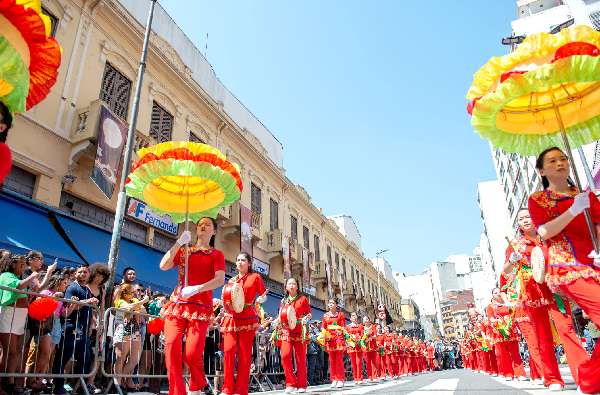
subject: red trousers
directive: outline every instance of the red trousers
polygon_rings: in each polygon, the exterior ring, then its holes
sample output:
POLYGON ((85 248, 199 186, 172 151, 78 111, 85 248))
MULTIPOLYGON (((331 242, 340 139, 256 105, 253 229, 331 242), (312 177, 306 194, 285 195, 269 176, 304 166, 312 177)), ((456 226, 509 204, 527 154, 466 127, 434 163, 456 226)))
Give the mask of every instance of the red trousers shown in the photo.
POLYGON ((252 351, 256 330, 245 330, 234 332, 223 332, 223 339, 224 345, 223 372, 224 382, 222 394, 232 394, 247 395, 249 386, 250 376, 250 371, 252 360, 252 351), (235 374, 235 370, 236 355, 237 357, 237 374, 235 374))
POLYGON ((377 378, 378 374, 377 375, 378 370, 377 361, 377 352, 375 351, 369 351, 364 353, 366 365, 367 375, 370 380, 373 380, 377 378))
POLYGON ((392 358, 392 354, 386 353, 385 356, 385 368, 387 376, 393 377, 394 375, 393 365, 392 358))
POLYGON ((331 381, 345 381, 345 375, 343 359, 344 351, 328 351, 329 359, 329 363, 330 375, 331 381))
POLYGON ((560 312, 556 303, 554 303, 548 306, 550 316, 555 325, 558 334, 567 358, 568 363, 574 380, 577 385, 579 384, 578 369, 580 365, 588 360, 589 356, 576 333, 573 325, 571 307, 566 299, 564 302, 566 314, 560 312))
MULTIPOLYGON (((591 279, 579 279, 567 285, 561 286, 560 290, 579 305, 597 327, 600 327, 600 304, 598 301, 598 295, 600 295, 600 281, 591 279)), ((579 384, 583 392, 589 393, 600 392, 600 382, 597 375, 600 370, 600 345, 596 344, 591 359, 582 364, 581 369, 579 369, 579 384)))
POLYGON ((392 370, 392 377, 398 376, 399 374, 399 357, 397 352, 395 352, 391 354, 392 370))
POLYGON ((194 391, 203 390, 207 383, 204 371, 203 358, 206 337, 208 326, 208 322, 195 320, 191 321, 186 319, 169 317, 165 321, 164 327, 165 345, 165 363, 167 368, 169 385, 169 395, 186 395, 187 391, 183 376, 183 358, 190 371, 189 391, 194 391), (183 355, 182 341, 184 333, 186 337, 185 348, 185 355, 183 355))
POLYGON ((363 372, 362 371, 362 357, 363 353, 361 352, 354 352, 352 353, 348 353, 350 358, 353 376, 355 382, 362 381, 363 372))
POLYGON ((285 375, 286 387, 299 388, 307 388, 307 357, 306 359, 307 346, 306 342, 282 340, 280 352, 281 356, 281 360, 285 375), (295 354, 297 375, 293 372, 292 355, 295 354))
POLYGON ((508 365, 506 362, 506 356, 504 351, 500 343, 496 343, 493 347, 494 352, 496 356, 498 371, 497 373, 501 376, 507 377, 508 376, 513 377, 512 371, 508 370, 508 365))
POLYGON ((529 357, 530 379, 534 380, 542 378, 542 366, 537 336, 534 328, 530 321, 520 321, 517 325, 527 344, 529 352, 529 357))
POLYGON ((379 377, 381 378, 385 378, 386 374, 386 364, 385 355, 378 354, 379 356, 378 362, 379 370, 379 377))
POLYGON ((507 363, 506 370, 510 372, 509 376, 514 377, 526 377, 526 374, 520 354, 519 349, 519 345, 517 339, 512 341, 501 342, 501 349, 504 354, 504 363, 507 363))
POLYGON ((554 350, 554 344, 548 310, 546 306, 535 308, 528 307, 524 310, 528 316, 536 334, 539 347, 539 353, 542 366, 542 375, 544 378, 544 384, 547 386, 551 384, 559 384, 564 385, 559 369, 554 350))

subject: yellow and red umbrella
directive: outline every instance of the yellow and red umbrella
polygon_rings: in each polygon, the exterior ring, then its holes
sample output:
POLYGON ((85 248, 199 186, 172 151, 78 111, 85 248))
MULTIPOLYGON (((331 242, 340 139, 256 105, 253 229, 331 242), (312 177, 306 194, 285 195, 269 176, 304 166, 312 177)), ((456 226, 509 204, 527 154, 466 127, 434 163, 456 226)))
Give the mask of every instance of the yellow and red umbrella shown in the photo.
MULTIPOLYGON (((196 222, 203 217, 216 218, 219 210, 233 203, 240 198, 243 186, 238 167, 227 160, 225 156, 217 149, 208 145, 190 142, 166 142, 138 150, 139 161, 134 163, 126 181, 126 194, 143 201, 159 214, 168 214, 175 223, 186 222, 186 230, 190 220, 196 222)), ((187 286, 187 252, 186 255, 186 284, 187 286)))
POLYGON ((41 0, 0 0, 0 100, 5 103, 11 112, 23 112, 31 108, 45 98, 56 81, 61 60, 61 48, 54 38, 50 36, 51 24, 49 17, 42 13, 41 0))
MULTIPOLYGON (((468 103, 467 110, 472 115, 471 124, 480 135, 491 142, 494 147, 524 155, 536 155, 549 147, 563 145, 569 157, 577 185, 581 191, 581 183, 573 162, 571 147, 577 148, 600 139, 600 33, 587 26, 575 26, 562 30, 556 34, 540 33, 528 36, 515 51, 504 56, 491 58, 474 76, 473 83, 467 94, 468 103)), ((591 231, 596 251, 598 250, 595 232, 591 231)), ((587 222, 591 226, 591 219, 586 211, 587 222)), ((581 157, 586 167, 585 159, 581 157)))

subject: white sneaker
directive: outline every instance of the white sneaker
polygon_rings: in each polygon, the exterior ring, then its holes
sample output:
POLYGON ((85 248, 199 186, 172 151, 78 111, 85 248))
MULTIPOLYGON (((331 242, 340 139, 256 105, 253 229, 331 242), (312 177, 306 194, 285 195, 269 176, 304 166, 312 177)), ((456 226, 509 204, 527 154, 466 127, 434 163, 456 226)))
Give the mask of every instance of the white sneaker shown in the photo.
POLYGON ((287 394, 294 393, 296 392, 296 388, 292 387, 286 387, 285 392, 287 394))
POLYGON ((536 379, 532 382, 536 385, 544 385, 544 383, 543 379, 536 379))
POLYGON ((331 385, 330 388, 336 388, 337 384, 337 381, 333 380, 331 385))
POLYGON ((362 385, 363 383, 363 381, 361 380, 359 381, 358 381, 354 384, 358 385, 362 385))
POLYGON ((495 373, 491 375, 494 377, 497 377, 498 375, 499 374, 495 373))
POLYGON ((338 381, 336 387, 337 388, 343 388, 344 386, 344 382, 342 381, 338 381))
POLYGON ((297 389, 297 392, 300 393, 305 393, 306 391, 306 389, 304 388, 301 388, 297 389))
POLYGON ((563 389, 563 385, 562 385, 558 383, 553 383, 555 384, 550 384, 548 388, 549 390, 555 392, 564 390, 563 389))
POLYGON ((521 376, 517 379, 520 381, 527 381, 528 379, 528 378, 524 376, 521 376))

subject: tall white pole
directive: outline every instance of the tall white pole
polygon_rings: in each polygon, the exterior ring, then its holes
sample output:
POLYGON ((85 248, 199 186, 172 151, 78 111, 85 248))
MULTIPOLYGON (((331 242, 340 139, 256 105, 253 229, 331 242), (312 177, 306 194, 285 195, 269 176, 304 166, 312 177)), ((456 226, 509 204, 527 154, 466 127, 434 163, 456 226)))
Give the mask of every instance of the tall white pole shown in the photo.
POLYGON ((131 164, 132 153, 135 140, 134 135, 136 129, 143 78, 146 66, 146 61, 152 22, 155 5, 158 0, 150 0, 150 7, 146 24, 143 44, 136 82, 136 87, 132 110, 124 152, 124 157, 121 174, 117 204, 111 240, 108 262, 110 273, 110 277, 107 283, 107 301, 110 304, 116 269, 118 258, 121 234, 124 218, 126 198, 125 191, 125 182, 127 178, 131 164))

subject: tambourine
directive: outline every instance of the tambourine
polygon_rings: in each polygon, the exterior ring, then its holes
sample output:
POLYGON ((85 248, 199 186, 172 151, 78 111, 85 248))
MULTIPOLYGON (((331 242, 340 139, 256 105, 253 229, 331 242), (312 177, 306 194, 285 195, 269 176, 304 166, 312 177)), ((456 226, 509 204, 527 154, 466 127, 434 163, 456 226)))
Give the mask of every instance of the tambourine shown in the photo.
POLYGON ((288 305, 286 308, 282 308, 280 312, 280 322, 285 323, 287 324, 290 330, 292 330, 296 327, 297 323, 296 311, 292 305, 288 305))
POLYGON ((236 313, 240 313, 244 310, 245 300, 243 290, 239 283, 226 283, 223 289, 222 295, 223 305, 227 311, 231 312, 232 311, 236 313))
POLYGON ((533 278, 537 283, 541 284, 545 282, 546 265, 544 253, 541 247, 537 246, 532 249, 531 253, 530 262, 531 260, 533 278))

